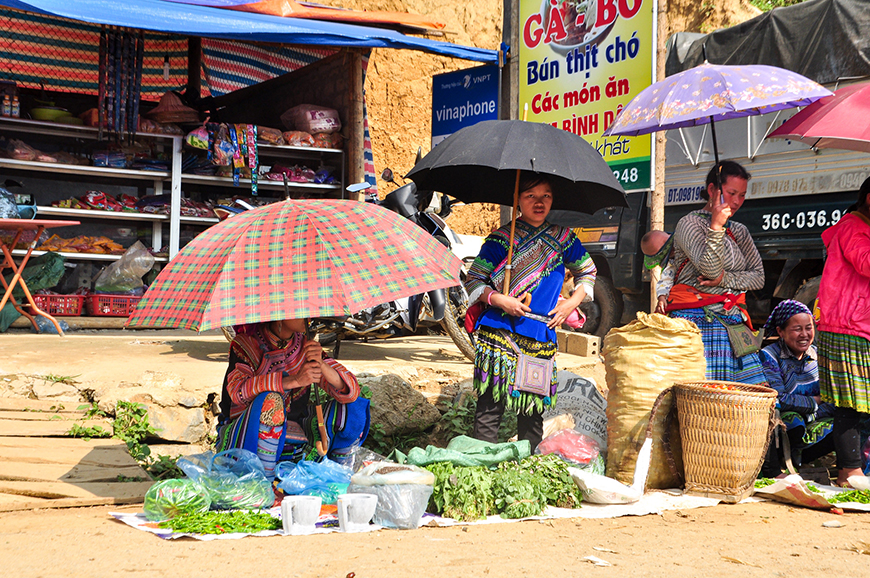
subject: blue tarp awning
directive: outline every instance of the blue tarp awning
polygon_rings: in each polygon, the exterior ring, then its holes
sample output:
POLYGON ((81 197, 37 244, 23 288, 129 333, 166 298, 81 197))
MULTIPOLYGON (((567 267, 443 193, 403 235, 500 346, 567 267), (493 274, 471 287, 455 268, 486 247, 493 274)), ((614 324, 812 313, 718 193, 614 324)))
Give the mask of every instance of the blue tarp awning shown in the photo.
POLYGON ((232 11, 209 7, 175 3, 162 0, 93 0, 83 1, 61 0, 0 0, 0 6, 97 24, 148 30, 180 35, 232 39, 242 41, 344 47, 392 48, 418 50, 440 55, 487 63, 497 63, 497 51, 442 42, 405 35, 395 31, 373 27, 232 11))

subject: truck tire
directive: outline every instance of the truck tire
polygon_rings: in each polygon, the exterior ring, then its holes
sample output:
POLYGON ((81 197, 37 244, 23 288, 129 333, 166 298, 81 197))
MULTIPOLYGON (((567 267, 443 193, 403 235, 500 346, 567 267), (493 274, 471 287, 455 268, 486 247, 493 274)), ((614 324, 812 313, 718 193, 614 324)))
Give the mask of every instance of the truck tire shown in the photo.
POLYGON ((448 289, 448 298, 446 302, 445 315, 441 322, 442 326, 462 353, 470 360, 474 362, 475 354, 475 350, 474 337, 465 330, 464 323, 465 316, 468 306, 465 292, 459 287, 452 287, 448 289))
POLYGON ((594 301, 581 304, 580 308, 586 316, 586 322, 579 332, 596 335, 603 339, 608 331, 620 323, 623 307, 621 293, 616 290, 611 280, 606 277, 600 276, 595 279, 594 296, 594 301))
POLYGON ((816 298, 817 298, 821 280, 821 276, 816 276, 805 281, 795 293, 793 299, 805 304, 812 310, 816 298))

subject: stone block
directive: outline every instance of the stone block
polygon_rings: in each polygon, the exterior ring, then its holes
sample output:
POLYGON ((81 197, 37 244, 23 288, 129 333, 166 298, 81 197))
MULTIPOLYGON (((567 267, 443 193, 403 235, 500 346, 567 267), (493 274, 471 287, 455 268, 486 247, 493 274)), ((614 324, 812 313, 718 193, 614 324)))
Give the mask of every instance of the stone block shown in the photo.
POLYGON ((598 336, 581 333, 567 333, 566 338, 565 352, 574 355, 588 357, 593 357, 599 355, 600 345, 600 339, 598 336))

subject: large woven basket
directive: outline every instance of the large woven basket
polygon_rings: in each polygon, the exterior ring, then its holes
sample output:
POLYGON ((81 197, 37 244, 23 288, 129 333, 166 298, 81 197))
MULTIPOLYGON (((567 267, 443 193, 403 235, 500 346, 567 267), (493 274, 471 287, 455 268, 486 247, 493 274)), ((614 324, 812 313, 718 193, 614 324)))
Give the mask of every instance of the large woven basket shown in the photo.
POLYGON ((776 391, 764 386, 718 381, 675 383, 674 389, 682 447, 686 491, 716 497, 730 503, 738 502, 751 494, 766 453, 775 418, 776 391))

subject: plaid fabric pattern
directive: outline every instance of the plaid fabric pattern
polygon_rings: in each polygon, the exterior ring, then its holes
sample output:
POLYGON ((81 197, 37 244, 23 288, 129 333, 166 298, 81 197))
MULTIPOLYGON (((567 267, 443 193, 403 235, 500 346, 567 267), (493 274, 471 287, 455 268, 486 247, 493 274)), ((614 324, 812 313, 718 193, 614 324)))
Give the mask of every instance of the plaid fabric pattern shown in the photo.
POLYGON ((459 261, 447 249, 417 225, 388 210, 372 204, 345 200, 303 200, 278 202, 236 215, 204 231, 181 251, 158 276, 128 320, 129 326, 179 328, 203 331, 214 328, 282 319, 349 315, 370 306, 430 290, 458 285, 459 261))
MULTIPOLYGON (((708 319, 704 310, 700 308, 693 308, 674 311, 669 314, 672 318, 681 318, 694 322, 701 331, 706 363, 706 380, 727 381, 750 384, 762 384, 766 382, 762 364, 758 353, 749 354, 738 358, 734 356, 725 327, 717 319, 708 319)), ((742 321, 742 317, 738 315, 721 315, 722 319, 730 323, 735 324, 742 321)))
POLYGON ((830 402, 839 407, 851 408, 863 413, 870 413, 870 341, 861 337, 843 334, 821 331, 819 335, 818 348, 818 358, 821 396, 824 401, 830 402))
MULTIPOLYGON (((97 95, 99 86, 99 50, 100 26, 67 19, 4 8, 0 10, 0 78, 13 80, 22 88, 40 89, 44 85, 45 90, 97 95)), ((187 81, 187 57, 188 43, 186 37, 145 31, 141 99, 147 101, 157 101, 167 91, 182 88, 187 81), (168 78, 163 78, 164 57, 169 57, 170 68, 168 78)))

